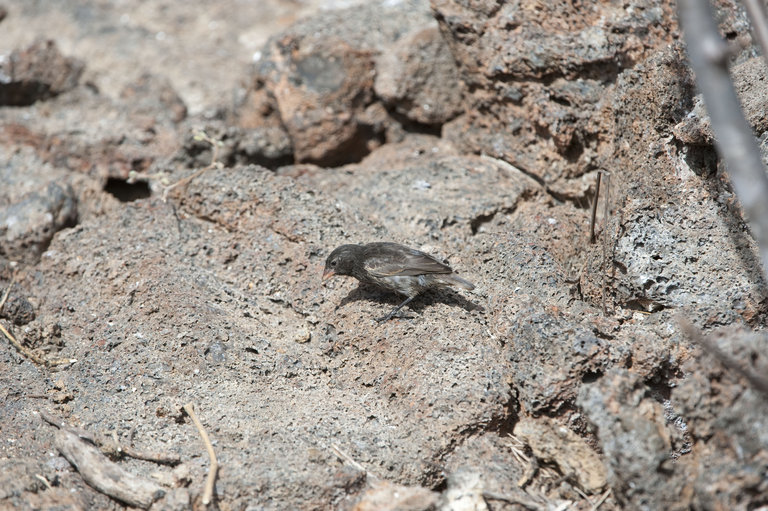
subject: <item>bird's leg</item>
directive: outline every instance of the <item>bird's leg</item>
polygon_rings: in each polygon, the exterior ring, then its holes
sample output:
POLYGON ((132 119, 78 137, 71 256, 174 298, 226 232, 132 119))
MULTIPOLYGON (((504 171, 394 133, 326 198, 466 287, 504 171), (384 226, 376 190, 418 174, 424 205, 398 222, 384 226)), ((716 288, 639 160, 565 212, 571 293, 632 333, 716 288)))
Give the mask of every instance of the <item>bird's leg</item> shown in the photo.
POLYGON ((410 302, 415 298, 415 294, 414 296, 409 297, 396 307, 389 313, 385 316, 376 319, 377 322, 381 323, 386 321, 392 318, 399 310, 410 302))

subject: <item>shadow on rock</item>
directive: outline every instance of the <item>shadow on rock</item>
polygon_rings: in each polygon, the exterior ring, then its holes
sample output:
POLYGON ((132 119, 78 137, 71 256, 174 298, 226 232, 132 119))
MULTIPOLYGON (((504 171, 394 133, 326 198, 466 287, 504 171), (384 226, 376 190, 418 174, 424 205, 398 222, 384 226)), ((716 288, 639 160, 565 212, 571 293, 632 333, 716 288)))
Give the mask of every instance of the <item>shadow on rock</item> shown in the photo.
MULTIPOLYGON (((408 310, 421 314, 426 308, 435 303, 441 303, 462 308, 468 312, 479 311, 485 311, 484 307, 466 298, 458 292, 451 289, 441 289, 439 290, 430 290, 418 296, 398 313, 395 317, 407 319, 413 319, 408 314, 408 310)), ((395 307, 406 298, 395 293, 382 291, 373 286, 366 284, 360 284, 337 304, 336 311, 350 303, 362 300, 374 301, 380 304, 386 304, 395 307)))

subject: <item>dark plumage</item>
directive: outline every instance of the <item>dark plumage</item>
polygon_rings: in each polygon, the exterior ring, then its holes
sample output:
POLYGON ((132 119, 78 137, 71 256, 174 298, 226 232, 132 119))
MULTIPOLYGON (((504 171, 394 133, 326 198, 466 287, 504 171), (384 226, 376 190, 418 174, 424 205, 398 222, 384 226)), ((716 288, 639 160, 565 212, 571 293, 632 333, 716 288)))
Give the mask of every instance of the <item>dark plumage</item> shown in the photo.
POLYGON ((344 275, 351 276, 362 282, 371 284, 407 297, 404 301, 385 316, 376 320, 381 322, 389 319, 419 294, 427 289, 448 286, 457 286, 470 291, 476 286, 454 274, 452 268, 426 253, 391 242, 377 242, 364 245, 342 245, 333 250, 326 260, 323 276, 323 281, 336 275, 344 275))

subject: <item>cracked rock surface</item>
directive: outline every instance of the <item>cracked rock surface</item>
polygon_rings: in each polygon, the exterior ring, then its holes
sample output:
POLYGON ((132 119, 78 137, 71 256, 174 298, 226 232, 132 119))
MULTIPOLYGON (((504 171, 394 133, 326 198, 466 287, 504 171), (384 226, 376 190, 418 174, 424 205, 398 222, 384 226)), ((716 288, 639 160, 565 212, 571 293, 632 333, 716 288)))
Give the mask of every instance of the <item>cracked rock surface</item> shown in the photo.
MULTIPOLYGON (((0 338, 0 509, 122 509, 124 504, 90 487, 55 447, 56 428, 40 418, 42 410, 94 442, 126 471, 163 487, 149 509, 201 509, 209 458, 183 406, 192 402, 221 464, 213 493, 220 509, 493 509, 756 509, 766 505, 767 407, 760 376, 766 374, 768 301, 753 241, 717 155, 682 47, 671 1, 653 0, 591 4, 436 0, 300 3, 263 2, 259 13, 241 2, 74 2, 10 2, 0 21, 0 51, 23 59, 26 73, 56 86, 26 102, 0 106, 0 301, 0 323, 22 346, 0 338), (320 282, 325 258, 338 244, 393 240, 433 254, 477 286, 474 292, 439 290, 417 297, 399 317, 380 325, 374 320, 402 300, 344 277, 320 282), (128 456, 125 452, 177 455, 174 467, 128 456), (57 15, 60 28, 53 43, 36 41, 57 15), (711 343, 697 343, 683 333, 682 316, 711 343), (595 243, 590 242, 590 212, 597 200, 595 243)), ((765 140, 763 66, 748 43, 735 59, 736 80, 756 133, 765 140)), ((746 18, 738 3, 722 0, 717 5, 722 32, 748 42, 746 18)))

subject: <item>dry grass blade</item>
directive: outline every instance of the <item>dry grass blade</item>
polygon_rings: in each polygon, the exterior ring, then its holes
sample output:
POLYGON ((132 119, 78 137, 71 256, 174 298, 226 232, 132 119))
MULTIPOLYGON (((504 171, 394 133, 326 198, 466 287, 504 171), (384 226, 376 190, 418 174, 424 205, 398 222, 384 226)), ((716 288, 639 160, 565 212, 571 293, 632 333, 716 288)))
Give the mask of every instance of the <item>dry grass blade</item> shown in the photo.
POLYGON ((609 242, 608 237, 611 231, 608 227, 608 223, 610 207, 610 173, 605 173, 604 182, 605 180, 604 213, 603 223, 604 223, 603 237, 602 278, 601 295, 602 307, 604 315, 608 316, 606 293, 607 295, 607 275, 609 270, 608 251, 608 246, 609 242))
POLYGON ((605 502, 610 495, 612 491, 609 487, 598 500, 590 509, 590 511, 597 511, 601 505, 605 502))
POLYGON ((346 453, 339 448, 336 444, 332 444, 331 449, 337 457, 338 457, 343 461, 348 463, 356 469, 364 473, 365 473, 367 479, 374 483, 380 480, 376 475, 370 472, 363 466, 346 453))
POLYGON ((0 312, 2 312, 2 310, 9 296, 11 290, 15 282, 16 275, 14 273, 11 278, 11 280, 3 295, 2 299, 0 299, 0 312))
POLYGON ((27 358, 31 360, 35 363, 39 365, 46 365, 45 361, 20 343, 16 339, 0 322, 0 330, 16 349, 21 353, 27 358))
POLYGON ((205 507, 211 502, 218 470, 218 462, 212 445, 205 429, 195 413, 192 402, 183 406, 184 411, 191 419, 197 428, 205 446, 210 459, 210 467, 202 499, 202 503, 205 507))
POLYGON ((515 495, 496 493, 497 492, 483 491, 483 498, 487 500, 492 500, 501 501, 521 506, 526 509, 532 511, 543 511, 548 509, 546 505, 540 504, 530 499, 515 495))

